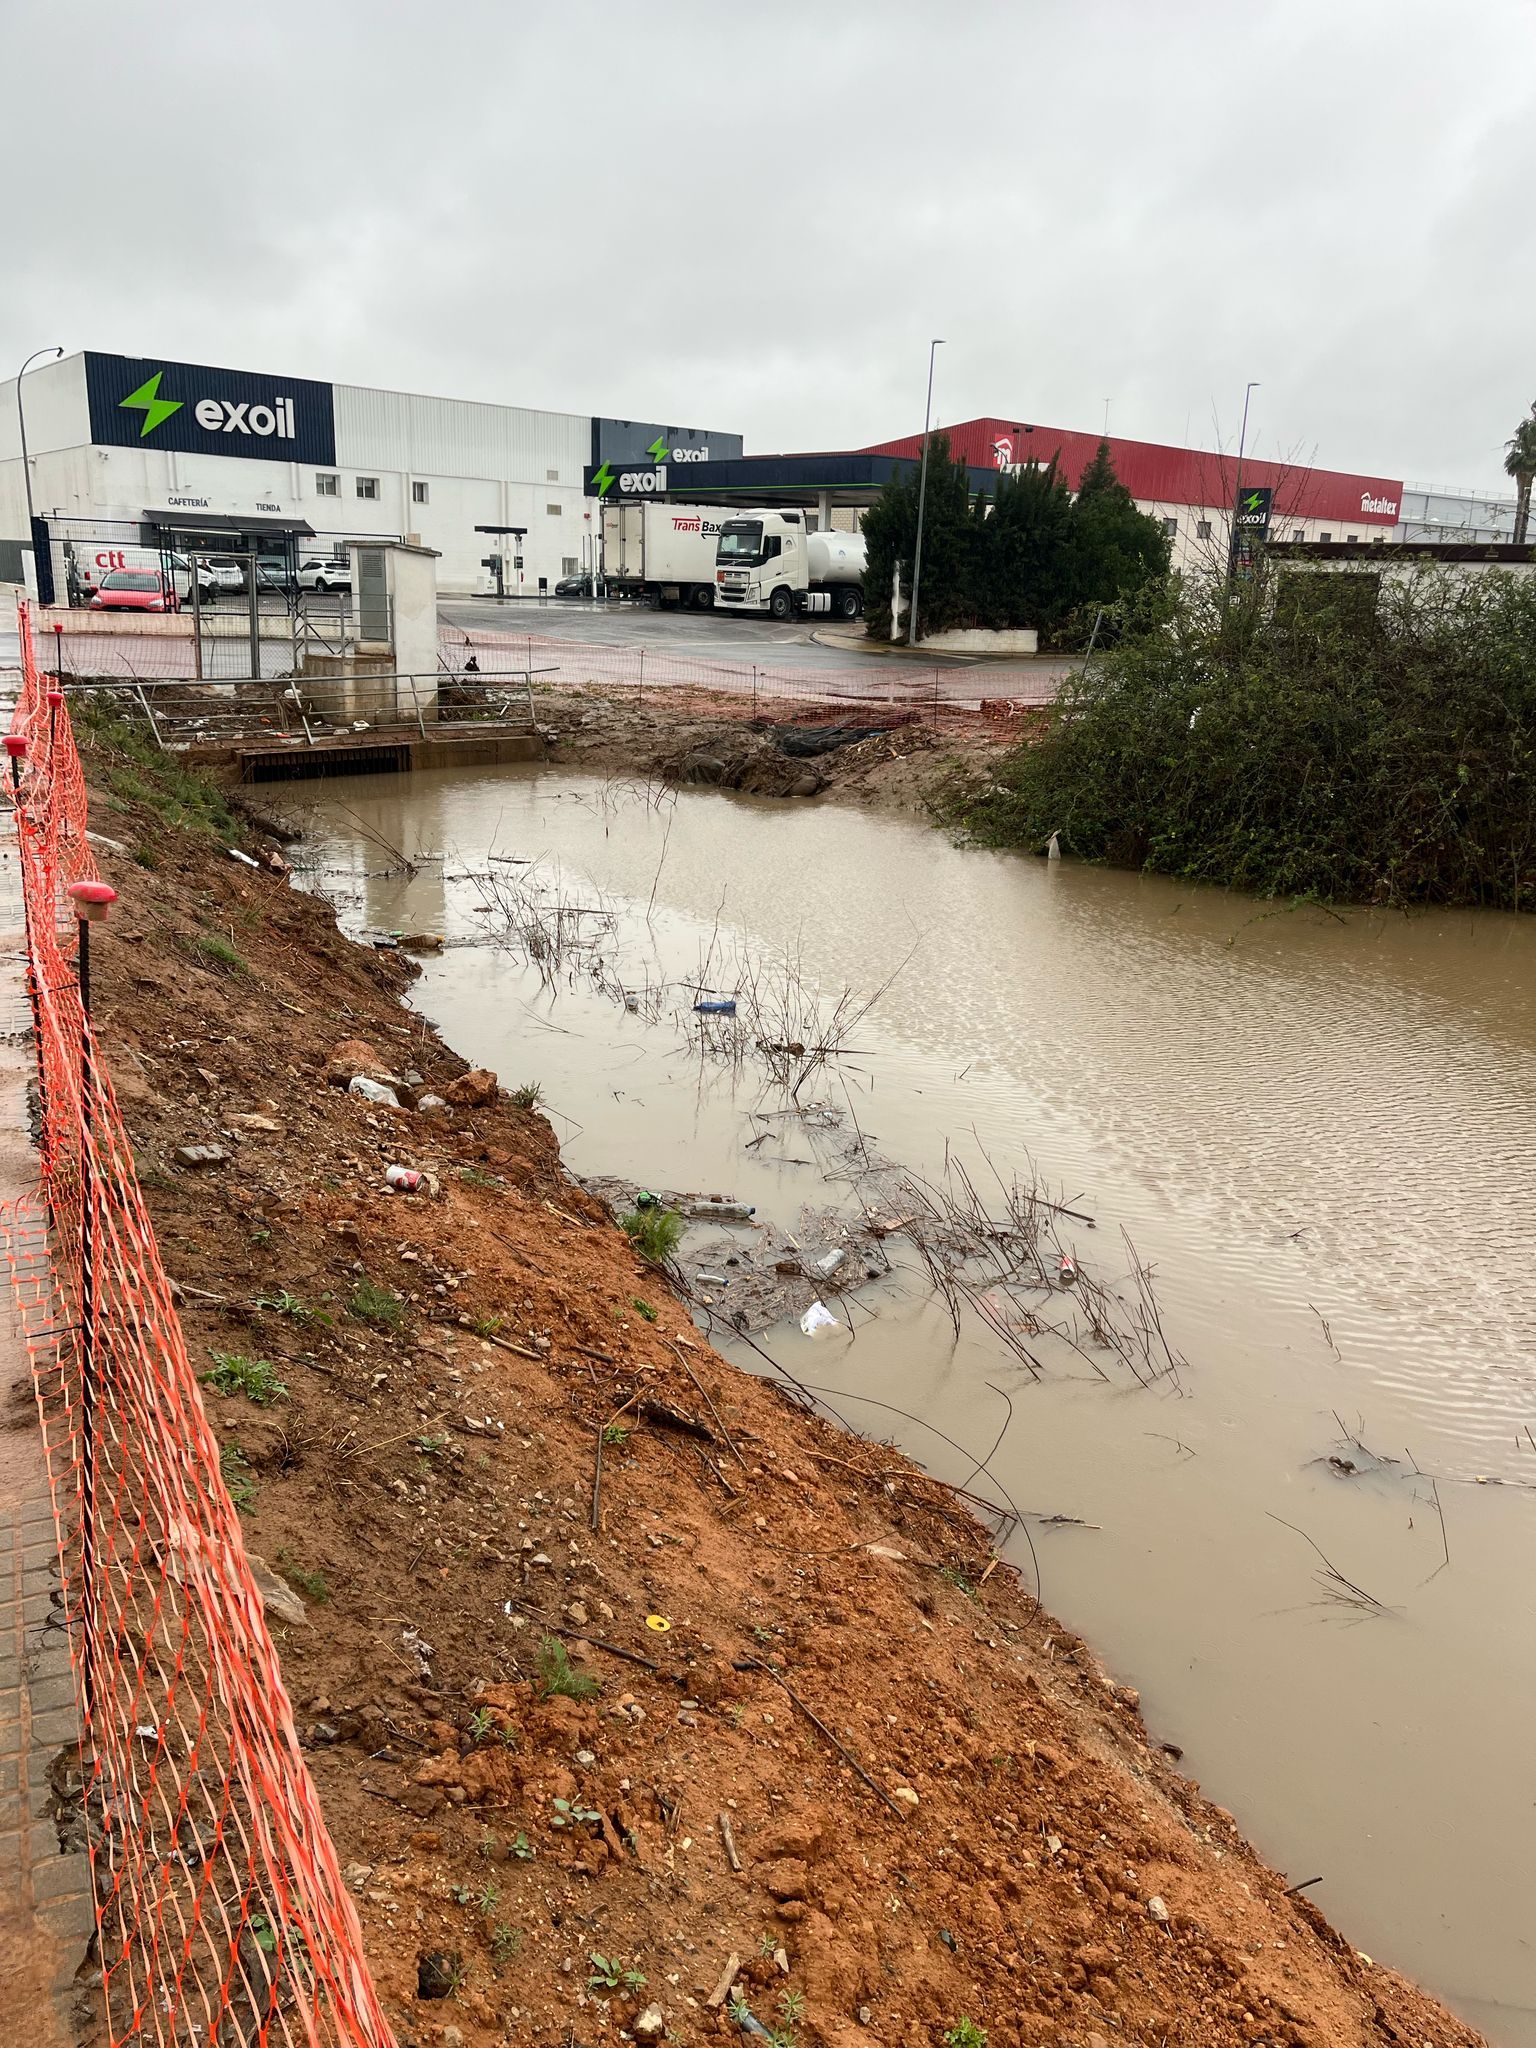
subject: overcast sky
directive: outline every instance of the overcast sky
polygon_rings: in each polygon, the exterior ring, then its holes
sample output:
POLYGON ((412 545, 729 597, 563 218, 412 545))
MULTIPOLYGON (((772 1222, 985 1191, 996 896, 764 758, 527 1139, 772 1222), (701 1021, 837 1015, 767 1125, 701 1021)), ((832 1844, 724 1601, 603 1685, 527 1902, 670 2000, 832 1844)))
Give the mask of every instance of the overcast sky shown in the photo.
POLYGON ((0 69, 9 81, 0 145, 8 214, 0 289, 0 374, 47 342, 745 433, 749 451, 856 446, 920 428, 928 338, 942 335, 936 408, 945 421, 989 413, 1092 429, 1150 439, 1234 446, 1245 381, 1258 378, 1249 437, 1259 453, 1413 480, 1496 485, 1505 441, 1536 391, 1536 8, 1522 0, 926 0, 628 0, 326 0, 253 6, 0 0, 0 69))

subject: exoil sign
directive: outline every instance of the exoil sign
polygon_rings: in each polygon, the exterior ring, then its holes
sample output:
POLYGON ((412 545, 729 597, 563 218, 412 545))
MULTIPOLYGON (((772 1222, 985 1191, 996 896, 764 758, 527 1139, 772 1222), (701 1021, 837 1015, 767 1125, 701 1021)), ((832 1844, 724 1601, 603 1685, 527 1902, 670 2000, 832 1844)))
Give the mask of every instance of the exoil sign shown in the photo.
POLYGON ((92 443, 233 456, 279 456, 287 460, 330 466, 335 462, 334 399, 330 384, 204 366, 88 354, 85 359, 92 443))

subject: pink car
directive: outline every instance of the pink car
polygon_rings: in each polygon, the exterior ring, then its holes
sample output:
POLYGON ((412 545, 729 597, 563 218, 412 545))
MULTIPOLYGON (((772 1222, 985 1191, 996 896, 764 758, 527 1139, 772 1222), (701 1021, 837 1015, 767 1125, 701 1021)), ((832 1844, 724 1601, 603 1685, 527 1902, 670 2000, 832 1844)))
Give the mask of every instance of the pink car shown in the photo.
POLYGON ((173 582, 162 571, 121 569, 108 573, 90 602, 90 609, 117 609, 153 612, 173 612, 180 609, 180 601, 173 582))

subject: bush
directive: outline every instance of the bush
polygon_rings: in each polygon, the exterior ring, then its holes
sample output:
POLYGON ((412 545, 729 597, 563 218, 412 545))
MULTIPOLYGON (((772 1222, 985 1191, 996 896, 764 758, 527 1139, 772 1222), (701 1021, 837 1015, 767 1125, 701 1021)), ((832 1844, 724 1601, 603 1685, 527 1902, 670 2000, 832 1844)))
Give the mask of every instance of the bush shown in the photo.
POLYGON ((537 1654, 535 1668, 535 1689, 541 1698, 564 1696, 580 1702, 588 1702, 602 1691, 599 1681, 575 1671, 563 1644, 554 1636, 544 1636, 537 1654))
POLYGON ((1263 576, 1230 597, 1219 583, 1117 609, 1115 644, 1066 686, 1039 739, 1012 752, 989 790, 957 793, 952 814, 982 842, 1041 850, 1053 832, 1078 856, 1240 887, 1262 895, 1387 902, 1422 900, 1528 908, 1536 877, 1536 581, 1494 572, 1469 580, 1438 569, 1380 581, 1376 606, 1331 587, 1345 576, 1289 576, 1274 590, 1263 576))
POLYGON ((650 1264, 663 1265, 675 1252, 683 1234, 683 1219, 678 1213, 661 1207, 633 1211, 622 1218, 622 1227, 640 1253, 650 1264))
POLYGON ((212 1385, 222 1395, 242 1394, 255 1405, 265 1406, 287 1398, 288 1390, 270 1361, 237 1354, 211 1352, 212 1368, 199 1375, 201 1383, 212 1385))

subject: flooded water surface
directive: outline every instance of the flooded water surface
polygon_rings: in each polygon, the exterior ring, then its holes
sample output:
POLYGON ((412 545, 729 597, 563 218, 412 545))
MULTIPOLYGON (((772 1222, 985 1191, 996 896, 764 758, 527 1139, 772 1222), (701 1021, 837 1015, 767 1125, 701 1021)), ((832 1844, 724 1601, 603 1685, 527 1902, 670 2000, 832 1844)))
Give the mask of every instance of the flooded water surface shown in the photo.
POLYGON ((309 882, 335 897, 347 927, 443 931, 412 1000, 508 1085, 538 1083, 574 1172, 737 1196, 790 1229, 805 1206, 853 1199, 832 1173, 851 1133, 921 1175, 963 1157, 978 1180, 1032 1172, 1098 1227, 1061 1221, 1061 1242, 1096 1273, 1125 1286, 1134 1241, 1183 1367, 1148 1386, 1062 1355, 1038 1381, 976 1316, 954 1327, 910 1265, 866 1286, 815 1341, 781 1323, 759 1341, 849 1417, 957 1481, 972 1463, 924 1424, 983 1454, 1014 1409, 990 1469, 1031 1521, 1045 1598, 1141 1696, 1148 1726, 1254 1838, 1362 1949, 1417 1976, 1502 2044, 1536 2045, 1536 1746, 1529 1735, 1536 1688, 1536 1258, 1536 921, 1493 914, 1287 911, 1158 880, 958 850, 925 826, 829 806, 787 807, 692 791, 673 798, 555 772, 500 769, 330 782, 285 802, 308 835, 309 882), (697 983, 724 995, 745 982, 784 991, 786 1034, 814 991, 827 1017, 844 989, 879 997, 843 1040, 855 1049, 801 1088, 836 1127, 763 1116, 786 1102, 756 1061, 701 1057, 691 1010, 697 983), (592 942, 530 965, 525 948, 585 929, 592 942), (1373 1603, 1364 1606, 1328 1577, 1318 1551, 1373 1603), (435 857, 404 873, 388 849, 435 857))

